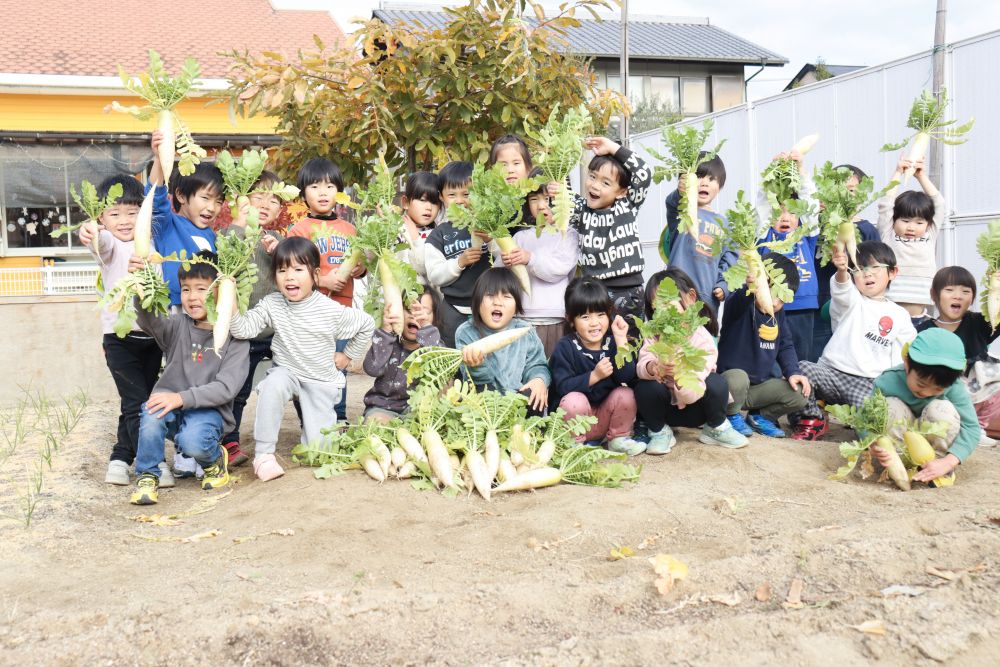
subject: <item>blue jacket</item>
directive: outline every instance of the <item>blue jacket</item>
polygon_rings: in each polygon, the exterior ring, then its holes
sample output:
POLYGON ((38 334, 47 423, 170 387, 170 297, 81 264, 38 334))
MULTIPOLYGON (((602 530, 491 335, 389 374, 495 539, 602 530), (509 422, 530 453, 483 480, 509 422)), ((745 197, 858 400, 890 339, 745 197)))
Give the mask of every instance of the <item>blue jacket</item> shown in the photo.
POLYGON ((760 384, 773 377, 772 372, 776 360, 785 379, 801 373, 791 334, 786 326, 783 309, 777 312, 773 321, 767 314, 758 310, 753 296, 747 293, 744 287, 731 294, 725 303, 720 338, 718 344, 719 353, 717 370, 720 374, 731 369, 740 369, 746 372, 752 385, 760 384), (776 336, 768 330, 769 326, 778 328, 776 336))
MULTIPOLYGON (((815 254, 818 236, 807 236, 800 240, 785 256, 794 262, 798 270, 800 282, 793 301, 785 305, 783 310, 794 311, 810 309, 815 309, 819 307, 818 299, 819 287, 816 270, 815 254)), ((789 234, 769 228, 766 234, 758 243, 765 243, 784 240, 789 234)), ((771 251, 766 248, 760 247, 760 254, 765 256, 771 251)))
MULTIPOLYGON (((175 213, 169 200, 166 186, 158 185, 154 195, 153 227, 152 231, 153 243, 156 252, 164 256, 185 250, 189 256, 204 250, 215 252, 215 233, 212 229, 199 227, 186 218, 175 213)), ((169 284, 171 305, 180 305, 180 287, 177 275, 180 266, 180 262, 166 262, 162 264, 163 278, 169 284)), ((148 193, 150 185, 146 185, 144 192, 148 193)))
POLYGON ((573 392, 578 392, 586 395, 591 405, 596 407, 602 403, 614 389, 624 384, 632 384, 636 378, 636 354, 620 368, 616 367, 612 375, 591 386, 589 382, 590 374, 603 357, 610 357, 613 362, 618 349, 612 335, 607 334, 600 350, 589 350, 583 347, 577 335, 573 333, 565 336, 558 341, 549 362, 552 378, 549 394, 549 410, 555 410, 564 396, 573 392))
POLYGON ((660 244, 660 253, 669 266, 680 268, 693 279, 700 300, 717 310, 718 302, 711 296, 714 288, 720 288, 727 297, 729 290, 722 274, 737 261, 737 254, 725 246, 716 254, 712 254, 712 246, 715 240, 723 236, 728 223, 724 215, 698 208, 699 226, 699 235, 697 243, 689 233, 678 234, 680 193, 676 190, 666 198, 667 216, 667 226, 661 235, 660 244))
MULTIPOLYGON (((527 327, 533 329, 530 333, 521 337, 509 345, 495 352, 488 354, 481 365, 468 369, 469 376, 476 385, 483 386, 502 392, 516 392, 529 381, 536 378, 541 378, 547 386, 552 382, 542 343, 532 325, 521 319, 513 318, 506 329, 527 327)), ((459 349, 484 337, 472 318, 459 326, 455 333, 455 347, 459 349)), ((488 335, 500 331, 488 331, 488 335)))

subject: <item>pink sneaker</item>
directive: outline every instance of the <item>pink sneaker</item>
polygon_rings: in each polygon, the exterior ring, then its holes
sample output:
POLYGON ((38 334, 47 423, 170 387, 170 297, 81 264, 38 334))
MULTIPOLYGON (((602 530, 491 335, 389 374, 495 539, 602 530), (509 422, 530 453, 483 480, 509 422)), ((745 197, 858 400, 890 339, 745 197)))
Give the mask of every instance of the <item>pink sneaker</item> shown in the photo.
POLYGON ((273 454, 265 454, 255 457, 253 464, 254 472, 261 481, 270 481, 282 476, 284 472, 283 468, 279 465, 273 454))

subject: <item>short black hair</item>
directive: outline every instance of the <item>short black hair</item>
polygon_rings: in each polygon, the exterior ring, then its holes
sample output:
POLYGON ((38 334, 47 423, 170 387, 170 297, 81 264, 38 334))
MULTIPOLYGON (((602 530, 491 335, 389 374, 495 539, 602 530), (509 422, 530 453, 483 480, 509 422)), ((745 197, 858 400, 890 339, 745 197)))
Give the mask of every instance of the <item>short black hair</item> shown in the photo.
POLYGON ((972 290, 973 300, 977 293, 977 285, 975 277, 965 267, 959 266, 948 266, 937 271, 932 281, 931 288, 931 296, 934 301, 938 299, 942 290, 950 286, 966 287, 972 290))
POLYGON ((574 319, 589 313, 606 313, 610 319, 614 314, 614 304, 609 295, 606 286, 600 281, 594 278, 579 277, 572 280, 567 287, 564 298, 565 302, 565 318, 571 325, 574 319))
MULTIPOLYGON (((177 274, 179 284, 190 279, 202 279, 213 281, 217 278, 218 272, 214 265, 206 262, 191 262, 186 270, 182 263, 177 274)), ((193 256, 217 263, 217 254, 207 250, 198 252, 193 256)))
POLYGON ((856 166, 852 164, 844 163, 834 167, 835 170, 846 169, 850 171, 858 180, 860 182, 868 176, 863 170, 856 166))
POLYGON ((896 268, 897 264, 896 256, 890 246, 880 241, 867 241, 860 243, 857 247, 857 259, 859 267, 863 267, 873 264, 885 264, 890 270, 896 268))
POLYGON ((487 164, 488 167, 495 166, 499 152, 503 147, 512 145, 516 146, 521 155, 525 165, 526 171, 531 171, 534 165, 528 145, 520 136, 512 134, 506 134, 495 140, 491 148, 487 164))
POLYGON ((320 256, 317 246, 305 237, 296 236, 284 238, 276 247, 272 257, 272 277, 276 278, 277 270, 285 268, 295 263, 307 266, 312 276, 320 266, 320 256))
POLYGON ((438 206, 441 205, 440 193, 441 189, 439 175, 426 171, 419 171, 411 174, 408 178, 405 186, 404 193, 405 198, 409 201, 425 200, 438 206))
MULTIPOLYGON (((726 179, 726 168, 720 156, 716 155, 712 159, 702 162, 698 167, 696 173, 698 178, 710 177, 719 183, 720 190, 725 185, 726 179)), ((699 154, 699 159, 703 159, 707 152, 702 150, 699 154)))
POLYGON ((221 172, 213 163, 201 162, 195 167, 194 172, 188 175, 181 175, 179 171, 175 170, 170 180, 171 186, 170 190, 173 195, 173 211, 179 211, 181 203, 176 195, 181 195, 187 200, 194 196, 203 189, 208 189, 212 194, 216 194, 221 198, 224 192, 224 184, 221 172))
POLYGON ((593 157, 588 166, 588 171, 594 172, 598 172, 605 166, 610 166, 616 177, 619 187, 624 188, 628 187, 630 178, 630 174, 623 164, 616 158, 610 155, 598 155, 593 157))
POLYGON ((902 218, 913 219, 924 219, 932 228, 934 224, 935 207, 932 198, 925 193, 911 190, 903 192, 896 197, 893 209, 893 222, 902 218))
POLYGON ((932 382, 939 387, 946 389, 956 382, 962 376, 962 370, 957 370, 946 366, 923 364, 909 357, 907 358, 908 368, 908 372, 912 372, 922 379, 932 382))
POLYGON ((800 283, 800 277, 798 269, 794 261, 784 255, 778 253, 770 252, 765 255, 762 259, 770 259, 773 263, 774 268, 782 272, 786 286, 794 293, 798 290, 800 283))
POLYGON ((487 328, 479 311, 480 306, 487 296, 506 293, 513 296, 515 303, 515 314, 519 316, 522 312, 522 298, 523 292, 520 282, 513 272, 508 267, 495 267, 489 269, 479 276, 474 285, 471 300, 471 308, 473 321, 477 328, 487 328))
POLYGON ((141 205, 144 198, 144 192, 142 184, 134 177, 129 175, 116 175, 104 179, 97 187, 97 197, 102 200, 106 197, 111 187, 117 184, 121 184, 123 192, 122 196, 117 199, 116 204, 135 205, 141 205))
POLYGON ((472 178, 474 167, 473 162, 463 161, 452 161, 445 165, 438 174, 440 190, 443 192, 445 188, 459 188, 468 185, 472 178))
POLYGON ((269 188, 277 184, 282 182, 281 180, 275 172, 267 170, 263 170, 258 178, 253 185, 253 189, 269 188))
POLYGON ((303 199, 306 187, 317 183, 328 182, 336 186, 339 192, 344 191, 344 183, 342 173, 339 167, 327 158, 317 157, 309 160, 300 168, 297 177, 297 186, 303 199))
MULTIPOLYGON (((697 289, 694 282, 687 273, 676 267, 669 267, 652 275, 646 285, 644 294, 646 315, 647 319, 653 318, 655 295, 660 283, 667 278, 672 279, 682 295, 694 290, 697 294, 697 289)), ((704 325, 711 335, 717 336, 719 331, 715 310, 707 303, 701 302, 700 315, 707 318, 708 322, 704 325)))

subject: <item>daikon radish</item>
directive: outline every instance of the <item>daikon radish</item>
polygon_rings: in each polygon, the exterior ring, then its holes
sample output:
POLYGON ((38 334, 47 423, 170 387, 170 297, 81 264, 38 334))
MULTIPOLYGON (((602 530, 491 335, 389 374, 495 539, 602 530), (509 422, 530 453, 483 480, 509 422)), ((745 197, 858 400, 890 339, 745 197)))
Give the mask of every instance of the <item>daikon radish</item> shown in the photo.
POLYGON ((397 479, 406 479, 410 478, 415 474, 416 468, 416 464, 412 461, 407 461, 397 469, 397 479))
POLYGON ((474 449, 470 448, 466 453, 465 460, 475 488, 486 501, 490 501, 490 491, 493 478, 490 474, 487 464, 482 454, 474 449))
POLYGON ((1000 323, 1000 219, 989 222, 987 229, 977 237, 976 246, 978 252, 987 265, 983 279, 980 297, 980 307, 994 331, 1000 323))
POLYGON ((383 298, 386 305, 394 317, 393 331, 398 336, 403 333, 404 321, 404 313, 402 293, 391 270, 390 265, 388 261, 379 261, 379 273, 381 281, 383 298))
POLYGON ((213 343, 216 354, 221 357, 221 351, 228 339, 230 332, 230 325, 236 305, 236 283, 231 277, 222 277, 218 282, 218 289, 216 321, 213 326, 213 343))
MULTIPOLYGON (((530 296, 531 292, 530 277, 526 266, 522 264, 518 264, 509 267, 515 275, 520 283, 526 295, 530 296)), ((494 239, 502 253, 508 253, 520 247, 517 244, 511 236, 501 236, 494 239)))
POLYGON ((903 183, 905 184, 907 179, 914 174, 916 167, 916 163, 925 158, 928 152, 931 136, 924 132, 918 132, 914 138, 906 158, 913 163, 904 173, 903 183))
POLYGON ((515 468, 524 464, 524 457, 520 452, 516 451, 511 451, 509 461, 515 468))
POLYGON ((381 483, 385 481, 385 474, 377 459, 371 454, 365 453, 360 460, 363 470, 373 479, 381 483))
POLYGON ((518 475, 515 467, 509 458, 504 458, 499 461, 497 479, 502 483, 512 479, 518 475))
POLYGON ((138 212, 136 219, 134 231, 134 254, 143 259, 148 258, 151 252, 153 208, 154 203, 155 187, 151 187, 145 196, 138 212))
POLYGON ((491 480, 496 478, 500 461, 501 449, 496 431, 490 430, 486 433, 484 445, 484 457, 491 480))
POLYGON ((960 145, 968 139, 964 136, 973 128, 975 118, 971 119, 963 125, 956 125, 956 120, 945 120, 945 113, 948 102, 947 91, 942 86, 937 96, 924 89, 912 104, 906 125, 917 133, 897 144, 886 144, 880 149, 884 152, 899 150, 912 140, 907 156, 914 164, 904 172, 902 186, 915 171, 916 163, 926 157, 931 138, 948 145, 960 145))
POLYGON ((431 470, 441 483, 448 488, 457 489, 454 480, 454 471, 447 447, 443 443, 440 436, 435 430, 426 429, 421 436, 421 443, 426 453, 428 462, 431 470))
POLYGON ((988 306, 987 310, 990 324, 994 330, 1000 322, 1000 271, 993 273, 990 277, 989 283, 988 306))
POLYGON ((696 172, 689 172, 684 174, 684 178, 686 201, 685 219, 687 220, 687 230, 694 240, 698 242, 699 236, 698 198, 699 180, 696 172))
POLYGON ((888 454, 890 459, 887 465, 885 466, 889 477, 901 490, 908 491, 911 489, 910 479, 891 439, 885 435, 876 440, 877 446, 888 454))
POLYGON ((541 488, 554 485, 559 483, 561 479, 561 473, 558 468, 550 467, 543 467, 527 471, 508 480, 493 489, 494 492, 505 492, 525 490, 541 488))
POLYGON ((936 454, 933 448, 927 440, 922 434, 912 431, 908 431, 904 433, 903 440, 906 445, 909 456, 914 465, 921 466, 936 459, 936 454))
POLYGON ((797 152, 802 156, 806 155, 815 145, 821 136, 818 134, 811 134, 801 138, 792 148, 790 152, 797 152))
POLYGON ((174 125, 173 112, 167 108, 159 112, 159 117, 158 130, 162 135, 162 139, 157 149, 157 156, 159 160, 165 185, 169 182, 174 163, 174 159, 176 152, 176 138, 174 130, 174 125))
POLYGON ((390 451, 392 465, 393 463, 397 468, 403 465, 407 459, 406 451, 401 447, 393 447, 390 451))
POLYGON ((359 249, 353 248, 350 252, 344 259, 337 269, 336 276, 339 280, 346 282, 351 276, 353 270, 363 258, 363 252, 359 249))
POLYGON ((369 438, 370 447, 378 462, 383 474, 383 478, 387 477, 390 464, 392 463, 391 454, 388 448, 378 436, 371 434, 369 438))
POLYGON ((533 465, 536 467, 541 467, 547 465, 550 461, 555 453, 556 445, 554 441, 550 439, 547 439, 542 442, 537 451, 537 462, 533 465))
POLYGON ((426 462, 427 458, 423 448, 409 430, 403 427, 399 427, 396 431, 396 438, 398 443, 410 459, 419 462, 426 462))
POLYGON ((849 221, 840 224, 838 229, 837 240, 838 246, 847 253, 851 263, 856 267, 858 266, 857 255, 857 238, 858 228, 853 222, 849 221))

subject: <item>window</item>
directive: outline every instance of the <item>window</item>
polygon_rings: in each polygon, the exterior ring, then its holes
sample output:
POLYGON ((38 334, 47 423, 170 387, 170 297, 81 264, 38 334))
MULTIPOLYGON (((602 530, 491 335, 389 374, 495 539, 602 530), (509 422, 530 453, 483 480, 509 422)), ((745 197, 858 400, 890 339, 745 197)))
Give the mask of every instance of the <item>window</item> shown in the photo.
POLYGON ((681 80, 682 94, 681 98, 682 104, 682 111, 684 115, 698 115, 708 113, 710 109, 709 102, 709 92, 707 79, 701 78, 684 78, 681 80))
POLYGON ((650 98, 666 109, 677 111, 680 109, 679 79, 675 77, 658 77, 654 76, 650 78, 650 98))
POLYGON ((743 103, 744 83, 742 77, 736 76, 712 76, 712 110, 717 111, 730 108, 743 103))
POLYGON ((614 90, 621 93, 621 79, 619 74, 612 74, 608 73, 607 76, 607 89, 614 90))

